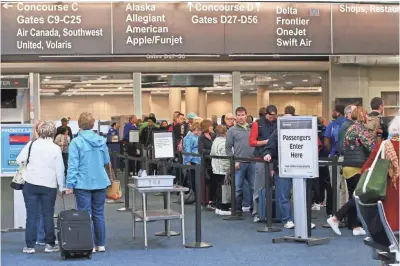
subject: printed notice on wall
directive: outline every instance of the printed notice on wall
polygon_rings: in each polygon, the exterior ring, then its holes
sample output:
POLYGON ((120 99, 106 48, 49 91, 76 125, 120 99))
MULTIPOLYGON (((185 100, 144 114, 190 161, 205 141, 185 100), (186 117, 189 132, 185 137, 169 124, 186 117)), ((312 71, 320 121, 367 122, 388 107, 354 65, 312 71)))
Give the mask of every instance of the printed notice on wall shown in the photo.
POLYGON ((173 137, 172 132, 155 132, 154 135, 154 155, 155 159, 166 158, 173 158, 174 156, 174 152, 173 137))
POLYGON ((297 116, 291 117, 287 116, 278 118, 279 166, 279 173, 281 177, 296 178, 313 178, 318 177, 318 145, 317 124, 316 117, 303 117, 297 116))
POLYGON ((132 143, 139 143, 139 131, 137 130, 130 130, 129 133, 129 142, 132 143))

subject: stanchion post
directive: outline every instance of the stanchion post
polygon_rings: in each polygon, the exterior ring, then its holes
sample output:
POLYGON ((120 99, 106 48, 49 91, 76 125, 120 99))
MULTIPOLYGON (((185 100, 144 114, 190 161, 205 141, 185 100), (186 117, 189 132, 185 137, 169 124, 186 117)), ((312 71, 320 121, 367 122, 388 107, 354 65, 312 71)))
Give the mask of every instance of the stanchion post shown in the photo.
POLYGON ((126 211, 130 211, 129 206, 129 187, 128 187, 130 175, 129 177, 129 160, 127 152, 124 152, 124 192, 125 193, 124 202, 125 207, 123 208, 118 209, 118 211, 124 212, 126 211))
POLYGON ((266 211, 267 225, 263 228, 257 230, 257 232, 264 233, 271 233, 283 231, 281 229, 272 227, 272 219, 273 221, 272 215, 272 211, 273 207, 272 206, 273 203, 272 196, 271 173, 271 165, 268 161, 264 163, 265 171, 265 185, 264 190, 265 188, 266 206, 266 211))
MULTIPOLYGON (((206 174, 205 162, 205 158, 204 154, 201 154, 201 160, 200 181, 200 189, 202 184, 201 179, 203 176, 204 184, 204 189, 202 190, 201 189, 196 191, 196 195, 197 194, 201 195, 199 194, 202 192, 202 197, 204 198, 203 207, 206 208, 208 204, 207 203, 207 199, 206 174)), ((197 182, 196 180, 195 182, 197 182)), ((195 188, 197 189, 197 187, 195 188)), ((197 179, 197 176, 196 177, 197 179)))
POLYGON ((338 158, 335 154, 332 159, 332 194, 333 198, 332 205, 332 213, 336 213, 336 212, 338 209, 338 167, 338 158))
POLYGON ((196 165, 195 168, 195 185, 196 189, 195 198, 195 231, 196 229, 195 236, 195 242, 185 245, 186 248, 208 248, 212 247, 212 243, 202 242, 201 223, 201 197, 199 191, 200 193, 201 183, 201 176, 202 166, 200 165, 196 165))
POLYGON ((235 160, 234 156, 232 156, 229 158, 230 164, 231 186, 231 215, 229 216, 224 217, 223 220, 227 220, 231 221, 236 220, 243 220, 243 218, 240 214, 239 216, 236 209, 236 191, 235 176, 236 172, 235 165, 235 160))
POLYGON ((110 154, 112 154, 112 167, 115 173, 116 170, 117 164, 117 156, 115 151, 114 151, 110 154))

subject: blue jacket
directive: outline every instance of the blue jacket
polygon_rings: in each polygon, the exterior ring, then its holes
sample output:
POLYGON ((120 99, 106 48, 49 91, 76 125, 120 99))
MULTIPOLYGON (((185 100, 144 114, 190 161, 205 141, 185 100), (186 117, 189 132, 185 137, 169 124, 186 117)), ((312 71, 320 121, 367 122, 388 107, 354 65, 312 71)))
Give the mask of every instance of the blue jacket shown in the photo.
MULTIPOLYGON (((199 154, 198 147, 198 136, 197 136, 191 132, 190 132, 184 137, 183 142, 183 146, 184 152, 189 153, 199 154)), ((189 156, 185 155, 186 156, 183 156, 185 166, 186 165, 189 163, 200 164, 202 158, 194 156, 189 156)))
POLYGON ((105 169, 105 164, 110 164, 110 158, 108 148, 106 144, 106 139, 98 135, 91 130, 86 130, 79 133, 76 138, 73 139, 69 146, 68 169, 67 174, 66 187, 72 189, 79 189, 90 190, 105 189, 111 184, 105 169))

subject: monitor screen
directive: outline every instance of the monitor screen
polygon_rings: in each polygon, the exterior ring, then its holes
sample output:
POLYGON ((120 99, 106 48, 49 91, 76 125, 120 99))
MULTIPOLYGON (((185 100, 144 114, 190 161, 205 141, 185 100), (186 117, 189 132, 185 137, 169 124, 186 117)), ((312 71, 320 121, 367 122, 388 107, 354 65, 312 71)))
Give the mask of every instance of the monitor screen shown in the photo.
POLYGON ((18 93, 17 89, 1 89, 1 107, 2 109, 7 108, 17 108, 17 93, 18 93))

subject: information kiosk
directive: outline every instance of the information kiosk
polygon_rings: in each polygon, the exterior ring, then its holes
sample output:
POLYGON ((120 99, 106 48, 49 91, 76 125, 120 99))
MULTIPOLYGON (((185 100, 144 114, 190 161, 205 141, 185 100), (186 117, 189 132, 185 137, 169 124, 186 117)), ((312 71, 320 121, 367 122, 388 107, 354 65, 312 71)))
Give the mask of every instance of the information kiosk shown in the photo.
POLYGON ((318 143, 317 118, 309 116, 285 116, 278 118, 278 123, 277 127, 278 133, 278 144, 279 176, 282 178, 293 178, 293 193, 295 232, 294 236, 287 236, 273 239, 273 243, 290 242, 302 242, 311 245, 318 245, 327 243, 330 238, 313 238, 309 237, 309 229, 307 215, 307 184, 307 179, 319 177, 318 156, 318 143))
POLYGON ((25 228, 26 218, 26 211, 22 191, 14 190, 9 186, 15 174, 19 167, 16 162, 16 158, 27 143, 31 140, 33 125, 29 124, 1 124, 1 176, 2 180, 1 193, 1 218, 2 230, 23 229, 25 228))

